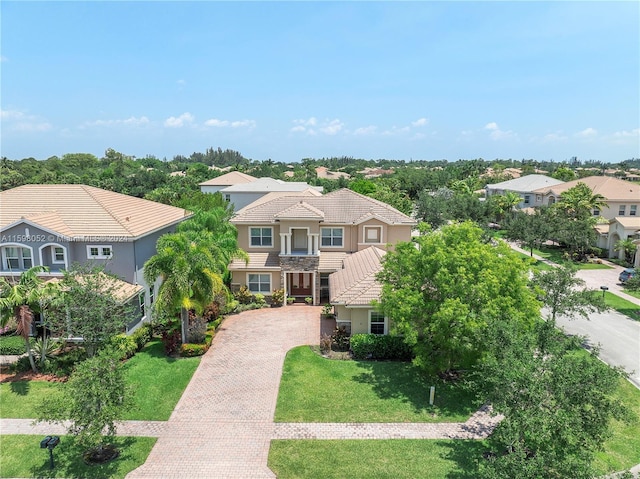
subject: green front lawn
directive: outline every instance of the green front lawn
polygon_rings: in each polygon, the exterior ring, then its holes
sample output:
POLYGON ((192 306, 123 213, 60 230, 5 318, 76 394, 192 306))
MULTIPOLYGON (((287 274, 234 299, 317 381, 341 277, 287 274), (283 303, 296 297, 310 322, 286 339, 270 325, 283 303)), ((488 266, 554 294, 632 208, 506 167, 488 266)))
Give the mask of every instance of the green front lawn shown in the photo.
POLYGON ((541 257, 554 263, 562 265, 567 264, 573 265, 579 269, 591 270, 596 269, 611 269, 611 267, 605 264, 591 263, 578 263, 565 259, 564 256, 565 250, 558 247, 547 246, 543 246, 540 248, 534 248, 533 252, 541 257))
POLYGON ((606 305, 615 310, 623 314, 636 321, 640 321, 640 305, 638 305, 607 291, 605 294, 605 301, 606 305))
POLYGON ((31 477, 44 478, 104 478, 117 479, 124 478, 129 472, 142 465, 145 461, 156 441, 156 438, 142 437, 119 437, 113 442, 120 451, 120 456, 116 459, 103 465, 91 466, 86 465, 82 459, 83 449, 73 445, 73 438, 69 436, 61 436, 59 445, 54 449, 54 470, 49 469, 49 453, 47 449, 40 449, 39 444, 43 437, 31 435, 1 435, 0 440, 0 450, 2 450, 2 466, 0 470, 0 477, 5 478, 31 477))
POLYGON ((612 428, 613 436, 604 443, 604 452, 599 452, 596 457, 595 466, 601 475, 626 469, 640 463, 640 390, 626 380, 621 380, 616 394, 630 410, 634 416, 629 422, 613 421, 612 428))
POLYGON ((513 250, 516 254, 524 260, 529 267, 535 270, 549 270, 553 267, 548 264, 529 255, 516 250, 513 250))
MULTIPOLYGON (((177 403, 199 363, 200 358, 169 358, 165 356, 162 343, 158 340, 153 340, 124 365, 128 384, 134 389, 134 408, 125 416, 125 420, 168 420, 177 403)), ((35 407, 48 396, 61 388, 62 384, 36 381, 21 381, 0 384, 0 418, 36 418, 35 407)))
POLYGON ((436 479, 450 477, 461 479, 473 479, 474 462, 487 449, 482 441, 464 440, 277 440, 271 442, 268 465, 279 479, 314 479, 318 478, 329 479, 408 479, 425 478, 436 479))
POLYGON ((426 379, 416 367, 409 363, 329 360, 314 353, 309 346, 300 346, 289 351, 285 360, 275 415, 275 422, 464 422, 480 406, 470 393, 437 380, 426 379), (429 406, 429 388, 436 385, 435 406, 429 406))

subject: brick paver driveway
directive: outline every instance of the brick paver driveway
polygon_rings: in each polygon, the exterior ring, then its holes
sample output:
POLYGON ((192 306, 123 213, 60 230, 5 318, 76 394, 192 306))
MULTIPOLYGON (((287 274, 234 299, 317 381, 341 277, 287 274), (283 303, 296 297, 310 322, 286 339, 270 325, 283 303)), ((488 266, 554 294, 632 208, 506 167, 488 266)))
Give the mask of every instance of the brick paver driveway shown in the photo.
POLYGON ((276 476, 266 467, 270 443, 274 429, 273 419, 284 358, 288 350, 298 345, 318 343, 319 339, 321 307, 295 305, 290 307, 249 311, 226 319, 215 338, 212 348, 205 355, 144 465, 130 473, 126 478, 185 478, 263 478, 276 476))

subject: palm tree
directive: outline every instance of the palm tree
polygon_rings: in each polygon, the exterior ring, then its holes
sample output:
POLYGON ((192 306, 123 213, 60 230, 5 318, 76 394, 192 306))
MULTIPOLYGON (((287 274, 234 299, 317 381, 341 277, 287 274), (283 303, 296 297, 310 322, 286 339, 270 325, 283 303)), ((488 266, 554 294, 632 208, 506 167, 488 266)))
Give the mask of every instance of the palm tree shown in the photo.
POLYGON ((53 296, 57 288, 51 283, 45 283, 37 274, 47 272, 49 268, 42 266, 35 266, 21 273, 18 282, 10 283, 5 277, 0 277, 0 318, 3 327, 11 317, 16 320, 17 332, 25 341, 25 348, 28 355, 32 371, 37 371, 30 342, 30 335, 34 318, 34 311, 40 311, 42 301, 53 296))
POLYGON ((608 206, 605 197, 599 194, 594 194, 589 186, 579 181, 577 185, 569 189, 562 194, 560 201, 556 203, 556 207, 564 210, 570 218, 591 217, 593 210, 601 210, 608 206))
POLYGON ((150 286, 160 277, 162 281, 155 306, 157 311, 164 311, 172 314, 179 310, 181 319, 182 343, 186 342, 188 319, 188 311, 193 310, 200 315, 205 307, 214 300, 216 293, 224 289, 222 278, 219 272, 221 258, 216 258, 213 253, 208 235, 195 232, 181 232, 161 236, 157 243, 157 254, 150 258, 144 265, 144 279, 150 286))
POLYGON ((624 254, 624 258, 626 262, 628 258, 630 264, 634 264, 635 254, 637 250, 637 246, 634 241, 635 240, 629 238, 619 240, 615 243, 614 248, 617 251, 622 251, 624 254))
POLYGON ((516 193, 512 191, 506 191, 505 194, 500 194, 491 196, 490 199, 491 202, 497 215, 497 220, 500 221, 505 217, 507 213, 511 213, 523 199, 516 193))

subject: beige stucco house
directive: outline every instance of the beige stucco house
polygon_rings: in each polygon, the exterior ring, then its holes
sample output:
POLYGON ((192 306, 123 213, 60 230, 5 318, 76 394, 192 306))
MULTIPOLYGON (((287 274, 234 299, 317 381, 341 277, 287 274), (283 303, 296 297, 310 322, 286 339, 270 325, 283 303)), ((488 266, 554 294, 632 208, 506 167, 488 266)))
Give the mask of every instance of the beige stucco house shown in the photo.
POLYGON ((313 297, 313 304, 325 304, 331 297, 329 274, 344 268, 346 257, 373 246, 383 251, 398 242, 410 240, 412 228, 417 224, 413 219, 384 203, 346 189, 342 189, 320 196, 309 194, 302 196, 276 196, 262 199, 238 211, 231 221, 238 228, 238 245, 249 254, 249 261, 236 260, 230 264, 229 269, 232 274, 232 288, 239 288, 244 284, 254 293, 261 293, 269 297, 275 289, 284 289, 286 296, 298 298, 313 297))
POLYGON ((535 195, 540 196, 542 205, 549 205, 555 203, 562 195, 565 191, 578 185, 578 183, 584 183, 591 189, 593 193, 602 195, 605 199, 608 206, 599 210, 595 210, 592 212, 594 216, 601 216, 609 221, 617 217, 635 217, 640 216, 640 185, 632 183, 628 181, 606 176, 591 176, 548 187, 544 187, 533 191, 535 195))
POLYGON ((494 195, 503 195, 508 192, 512 192, 517 194, 521 197, 521 201, 517 207, 522 208, 534 207, 543 205, 543 200, 542 195, 534 193, 535 191, 544 188, 548 188, 562 184, 562 181, 545 175, 537 174, 528 175, 494 184, 487 184, 485 188, 487 198, 494 195))

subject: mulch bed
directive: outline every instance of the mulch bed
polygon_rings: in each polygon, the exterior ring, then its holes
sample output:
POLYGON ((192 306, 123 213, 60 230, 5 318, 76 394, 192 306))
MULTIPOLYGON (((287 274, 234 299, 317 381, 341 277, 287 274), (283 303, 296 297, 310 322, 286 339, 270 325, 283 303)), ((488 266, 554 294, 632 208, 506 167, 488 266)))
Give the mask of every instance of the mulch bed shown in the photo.
POLYGON ((59 382, 67 382, 68 377, 64 376, 60 377, 52 374, 48 374, 30 371, 26 371, 15 373, 11 371, 9 367, 4 366, 0 368, 0 383, 22 381, 36 381, 59 382))

